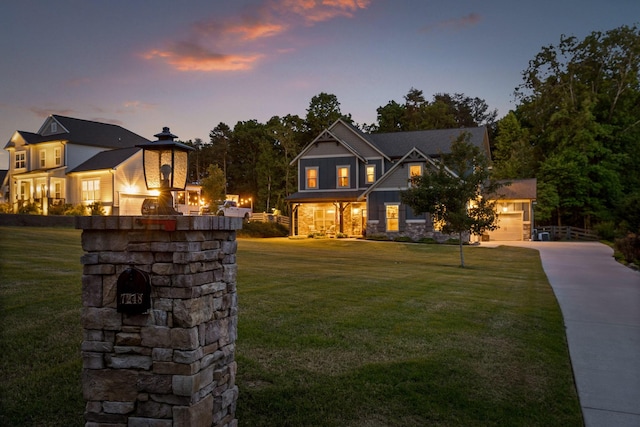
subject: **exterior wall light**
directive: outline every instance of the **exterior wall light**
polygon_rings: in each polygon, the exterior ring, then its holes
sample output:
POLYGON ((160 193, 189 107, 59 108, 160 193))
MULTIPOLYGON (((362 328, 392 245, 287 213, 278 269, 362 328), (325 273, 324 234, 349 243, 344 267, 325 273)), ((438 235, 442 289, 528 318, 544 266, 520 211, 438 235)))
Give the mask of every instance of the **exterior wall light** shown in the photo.
POLYGON ((174 209, 171 191, 181 191, 185 189, 186 185, 188 166, 188 152, 194 150, 194 148, 175 141, 176 135, 171 134, 169 127, 163 127, 162 133, 154 135, 159 140, 152 142, 138 145, 143 151, 143 166, 146 186, 148 190, 155 190, 159 192, 156 209, 143 206, 143 214, 170 215, 182 215, 174 209))

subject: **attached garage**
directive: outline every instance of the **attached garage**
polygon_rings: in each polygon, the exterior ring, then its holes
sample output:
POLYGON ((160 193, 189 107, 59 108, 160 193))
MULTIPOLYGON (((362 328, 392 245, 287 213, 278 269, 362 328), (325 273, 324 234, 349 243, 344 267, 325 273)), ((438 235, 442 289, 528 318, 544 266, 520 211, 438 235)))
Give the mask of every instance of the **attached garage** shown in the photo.
POLYGON ((151 197, 147 195, 127 195, 121 194, 119 202, 119 215, 124 216, 140 216, 142 204, 145 198, 151 197))
POLYGON ((523 241, 523 212, 504 212, 499 214, 498 223, 499 228, 493 231, 487 233, 491 241, 523 241))

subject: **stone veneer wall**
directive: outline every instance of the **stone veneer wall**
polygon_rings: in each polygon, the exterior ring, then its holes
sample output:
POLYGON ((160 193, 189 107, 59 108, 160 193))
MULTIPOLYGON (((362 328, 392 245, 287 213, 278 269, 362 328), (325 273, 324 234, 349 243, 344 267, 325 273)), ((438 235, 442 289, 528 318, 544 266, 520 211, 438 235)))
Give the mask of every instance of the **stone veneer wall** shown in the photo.
POLYGON ((234 357, 237 332, 236 253, 236 230, 242 227, 242 219, 211 216, 141 217, 95 217, 78 217, 75 228, 82 229, 83 263, 82 290, 83 364, 82 387, 86 404, 85 413, 86 427, 117 427, 236 426, 235 411, 238 392, 235 380, 237 366, 234 357), (117 312, 116 287, 118 276, 131 266, 149 273, 151 286, 151 308, 147 314, 131 315, 117 312), (176 231, 166 230, 173 222, 176 231))

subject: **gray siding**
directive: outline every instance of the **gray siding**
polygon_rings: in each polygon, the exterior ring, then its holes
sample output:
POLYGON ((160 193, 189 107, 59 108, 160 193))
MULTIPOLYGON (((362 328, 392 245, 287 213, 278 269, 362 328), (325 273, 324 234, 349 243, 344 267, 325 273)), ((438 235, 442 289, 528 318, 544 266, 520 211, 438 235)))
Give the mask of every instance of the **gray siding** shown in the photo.
POLYGON ((361 155, 366 158, 367 157, 380 157, 380 153, 376 150, 367 142, 357 135, 350 129, 344 125, 339 122, 335 127, 331 129, 331 132, 346 142, 351 147, 361 155))
POLYGON ((343 145, 335 142, 319 142, 313 145, 304 155, 305 158, 310 157, 324 156, 347 155, 353 155, 343 145))
POLYGON ((319 186, 318 190, 326 190, 337 189, 337 166, 350 166, 350 184, 349 188, 356 189, 356 183, 357 169, 356 167, 357 161, 355 157, 333 157, 329 158, 301 159, 299 163, 300 167, 299 174, 300 190, 306 190, 306 182, 305 171, 307 167, 318 167, 319 182, 319 186))

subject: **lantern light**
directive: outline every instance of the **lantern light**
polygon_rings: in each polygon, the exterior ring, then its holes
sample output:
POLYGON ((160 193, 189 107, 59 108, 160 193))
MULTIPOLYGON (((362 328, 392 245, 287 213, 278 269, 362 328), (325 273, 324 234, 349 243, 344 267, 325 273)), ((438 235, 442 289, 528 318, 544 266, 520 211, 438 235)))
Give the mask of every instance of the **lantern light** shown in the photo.
POLYGON ((187 145, 174 141, 177 136, 172 134, 168 127, 163 127, 162 132, 154 135, 159 140, 139 145, 136 145, 143 150, 143 168, 147 189, 159 191, 156 210, 143 209, 143 214, 155 213, 159 215, 178 215, 182 214, 174 209, 171 191, 180 191, 185 189, 186 185, 188 165, 188 152, 195 149, 187 145))

